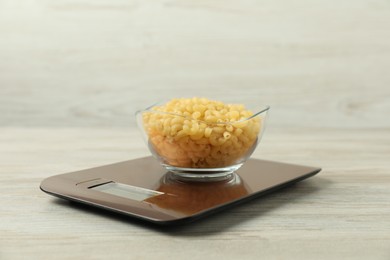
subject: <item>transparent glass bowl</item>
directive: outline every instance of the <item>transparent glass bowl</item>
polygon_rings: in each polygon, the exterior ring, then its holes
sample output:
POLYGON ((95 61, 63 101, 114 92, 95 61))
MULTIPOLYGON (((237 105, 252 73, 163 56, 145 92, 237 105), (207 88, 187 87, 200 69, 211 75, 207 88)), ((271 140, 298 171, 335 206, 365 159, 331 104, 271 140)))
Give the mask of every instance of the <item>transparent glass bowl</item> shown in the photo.
POLYGON ((137 123, 150 150, 153 155, 166 169, 174 174, 178 180, 187 181, 216 181, 225 180, 231 178, 236 170, 240 168, 251 155, 256 148, 263 134, 267 113, 270 107, 266 105, 255 110, 250 110, 254 113, 247 118, 238 121, 222 122, 208 122, 191 118, 178 114, 159 111, 158 107, 164 103, 158 103, 145 109, 136 112, 137 123))

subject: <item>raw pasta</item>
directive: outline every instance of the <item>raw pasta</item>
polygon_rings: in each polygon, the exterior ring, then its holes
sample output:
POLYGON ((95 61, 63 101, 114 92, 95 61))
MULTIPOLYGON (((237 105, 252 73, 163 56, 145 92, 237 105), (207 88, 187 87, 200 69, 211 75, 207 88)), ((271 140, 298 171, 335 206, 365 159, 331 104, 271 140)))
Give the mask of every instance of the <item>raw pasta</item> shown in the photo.
POLYGON ((257 116, 252 117, 253 113, 240 104, 228 104, 203 98, 182 98, 169 100, 165 105, 155 106, 143 113, 143 123, 149 139, 149 144, 159 157, 163 159, 166 164, 178 167, 189 168, 215 168, 238 164, 254 149, 261 126, 261 118, 257 116))

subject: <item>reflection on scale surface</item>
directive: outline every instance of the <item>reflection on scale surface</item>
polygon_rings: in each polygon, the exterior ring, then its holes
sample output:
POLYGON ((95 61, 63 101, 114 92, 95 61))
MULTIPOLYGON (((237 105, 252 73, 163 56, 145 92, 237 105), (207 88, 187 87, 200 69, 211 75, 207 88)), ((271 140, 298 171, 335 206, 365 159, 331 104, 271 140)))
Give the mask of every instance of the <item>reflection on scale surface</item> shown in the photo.
POLYGON ((150 203, 153 207, 157 207, 161 210, 167 210, 171 212, 180 213, 184 215, 191 215, 216 206, 239 199, 246 196, 251 192, 242 180, 239 175, 234 174, 230 180, 215 182, 183 182, 176 180, 172 173, 168 172, 160 179, 159 186, 153 189, 164 194, 147 198, 144 202, 150 203))

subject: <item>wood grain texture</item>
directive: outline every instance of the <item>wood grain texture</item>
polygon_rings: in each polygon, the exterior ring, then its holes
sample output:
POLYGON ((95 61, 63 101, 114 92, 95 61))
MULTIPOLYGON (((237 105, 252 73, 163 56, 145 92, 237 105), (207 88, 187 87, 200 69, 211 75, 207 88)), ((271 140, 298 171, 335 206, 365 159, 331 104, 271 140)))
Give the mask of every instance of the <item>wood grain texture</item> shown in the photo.
POLYGON ((148 1, 100 0, 96 1, 0 0, 0 186, 0 259, 119 259, 262 259, 390 259, 390 86, 390 2, 383 0, 331 1, 222 1, 164 0, 148 1), (68 203, 48 196, 38 189, 42 179, 52 175, 145 156, 149 154, 135 126, 134 111, 156 101, 174 96, 204 96, 253 105, 260 103, 271 105, 270 119, 263 140, 252 157, 322 167, 323 171, 319 175, 284 190, 189 225, 166 229, 155 228, 126 218, 68 203))
POLYGON ((67 1, 1 0, 0 5, 0 126, 128 126, 134 123, 133 112, 159 100, 176 96, 205 96, 228 99, 248 104, 265 103, 273 107, 274 125, 283 126, 360 127, 390 127, 386 111, 390 111, 390 25, 390 5, 388 1, 356 0, 341 4, 336 1, 303 1, 292 3, 281 1, 262 1, 258 3, 250 1, 153 1, 67 1))
POLYGON ((229 259, 245 258, 256 259, 261 255, 265 258, 294 259, 308 258, 325 259, 385 259, 389 257, 390 234, 389 203, 390 166, 388 160, 390 138, 386 130, 360 130, 351 131, 343 130, 299 129, 276 130, 266 134, 263 141, 253 156, 259 158, 322 166, 323 170, 319 175, 287 189, 189 225, 175 228, 159 229, 107 213, 71 204, 48 196, 39 190, 39 183, 43 178, 56 174, 143 156, 149 154, 135 129, 51 128, 20 129, 16 128, 1 128, 0 133, 1 148, 0 153, 2 194, 1 199, 0 250, 2 259, 42 258, 55 253, 59 259, 126 257, 133 259, 158 258, 187 258, 194 259, 223 257, 229 259))

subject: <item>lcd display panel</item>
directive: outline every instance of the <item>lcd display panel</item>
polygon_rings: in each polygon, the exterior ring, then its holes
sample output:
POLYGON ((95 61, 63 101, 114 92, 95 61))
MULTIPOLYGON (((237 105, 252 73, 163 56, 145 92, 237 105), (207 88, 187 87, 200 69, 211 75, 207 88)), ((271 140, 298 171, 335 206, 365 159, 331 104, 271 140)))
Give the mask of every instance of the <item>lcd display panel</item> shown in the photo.
POLYGON ((124 184, 120 183, 110 182, 101 185, 90 187, 90 189, 110 194, 121 197, 138 201, 142 201, 149 198, 160 195, 165 194, 162 192, 160 192, 139 187, 124 184))

